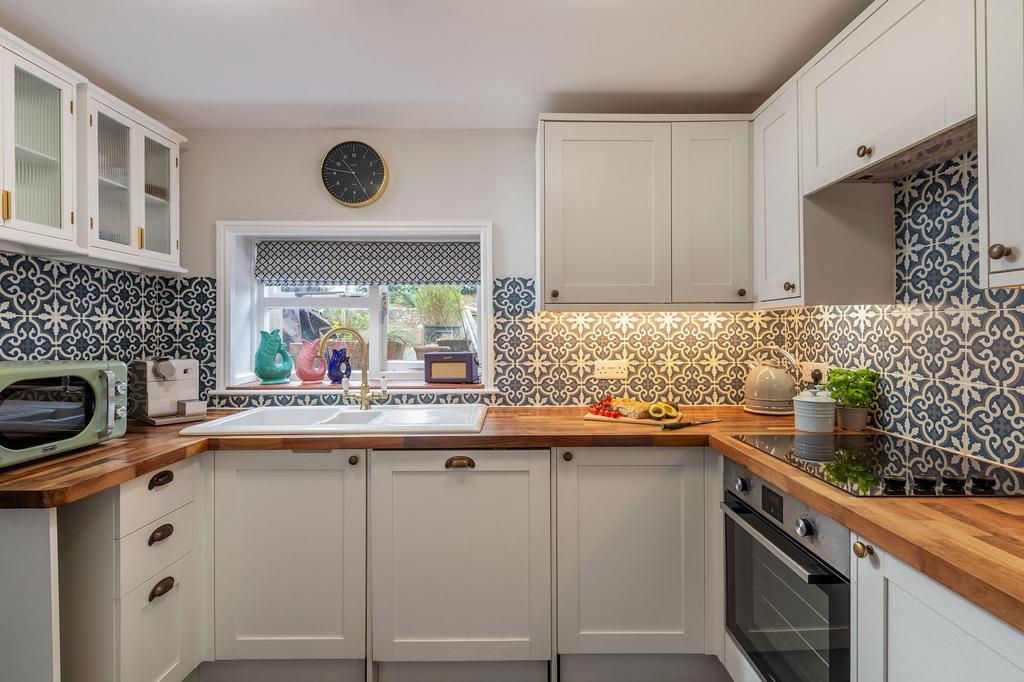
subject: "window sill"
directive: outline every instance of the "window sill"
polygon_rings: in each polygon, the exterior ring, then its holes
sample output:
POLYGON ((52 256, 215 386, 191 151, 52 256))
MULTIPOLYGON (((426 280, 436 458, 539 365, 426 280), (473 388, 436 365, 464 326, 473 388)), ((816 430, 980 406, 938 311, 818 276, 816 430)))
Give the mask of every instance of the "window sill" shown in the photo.
MULTIPOLYGON (((292 381, 287 384, 265 385, 258 381, 254 381, 233 386, 229 386, 223 391, 217 392, 223 394, 229 393, 242 394, 254 392, 266 393, 271 392, 333 392, 343 390, 341 384, 334 384, 327 381, 316 383, 304 383, 297 381, 292 381)), ((389 380, 387 384, 387 390, 392 393, 440 393, 463 392, 497 392, 479 383, 468 384, 464 383, 431 383, 409 380, 389 380)), ((378 390, 380 386, 378 381, 369 381, 371 390, 378 390)), ((355 392, 359 390, 360 385, 359 381, 353 381, 350 386, 355 392)))

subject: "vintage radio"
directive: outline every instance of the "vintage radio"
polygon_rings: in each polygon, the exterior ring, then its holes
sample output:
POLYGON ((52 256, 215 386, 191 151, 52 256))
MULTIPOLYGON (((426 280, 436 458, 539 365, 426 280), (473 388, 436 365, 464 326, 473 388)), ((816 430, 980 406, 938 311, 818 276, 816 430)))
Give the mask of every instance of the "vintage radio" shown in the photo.
POLYGON ((429 383, 463 383, 470 384, 479 382, 479 365, 475 353, 466 351, 467 352, 429 352, 424 354, 424 373, 425 381, 429 383))

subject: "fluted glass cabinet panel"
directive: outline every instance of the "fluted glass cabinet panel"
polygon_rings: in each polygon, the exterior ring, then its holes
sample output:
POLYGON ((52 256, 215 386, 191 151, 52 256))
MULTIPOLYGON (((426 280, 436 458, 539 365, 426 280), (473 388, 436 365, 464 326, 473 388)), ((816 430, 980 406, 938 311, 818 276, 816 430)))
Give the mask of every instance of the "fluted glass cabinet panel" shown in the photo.
POLYGON ((163 254, 171 254, 171 150, 166 146, 147 136, 144 145, 144 189, 145 211, 145 249, 163 254))
POLYGON ((99 111, 96 117, 98 162, 97 185, 98 200, 97 207, 98 233, 101 240, 127 246, 132 242, 130 192, 131 170, 131 128, 99 111))
POLYGON ((16 65, 14 69, 15 184, 17 191, 14 202, 14 217, 23 221, 56 228, 61 228, 62 174, 62 93, 61 89, 16 65))

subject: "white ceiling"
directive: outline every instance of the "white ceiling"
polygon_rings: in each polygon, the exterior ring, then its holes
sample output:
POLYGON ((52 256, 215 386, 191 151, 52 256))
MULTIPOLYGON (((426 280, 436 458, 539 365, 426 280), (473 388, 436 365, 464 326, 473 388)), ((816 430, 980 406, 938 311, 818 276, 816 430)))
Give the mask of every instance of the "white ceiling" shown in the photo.
POLYGON ((371 0, 0 0, 0 26, 58 58, 103 87, 176 128, 321 128, 344 127, 489 128, 533 128, 541 111, 639 113, 750 112, 868 4, 865 0, 371 0))

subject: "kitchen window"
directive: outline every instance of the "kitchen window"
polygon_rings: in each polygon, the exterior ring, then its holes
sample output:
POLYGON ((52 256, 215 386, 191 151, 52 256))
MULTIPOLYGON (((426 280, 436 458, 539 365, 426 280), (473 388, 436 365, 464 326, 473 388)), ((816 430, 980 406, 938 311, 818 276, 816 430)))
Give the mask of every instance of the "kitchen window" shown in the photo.
MULTIPOLYGON (((292 357, 297 357, 303 340, 319 340, 334 324, 356 329, 369 344, 369 358, 362 358, 355 336, 341 335, 329 340, 329 349, 346 348, 352 361, 354 383, 361 380, 364 367, 372 384, 385 377, 392 392, 453 388, 425 383, 423 354, 432 351, 467 351, 475 353, 480 366, 480 384, 459 387, 467 390, 492 387, 492 347, 490 223, 248 223, 225 221, 218 224, 218 390, 253 390, 259 383, 251 369, 260 331, 279 329, 292 357)), ((301 385, 304 390, 336 389, 326 379, 322 385, 301 385)), ((293 374, 293 386, 269 387, 265 390, 299 387, 293 374)))

